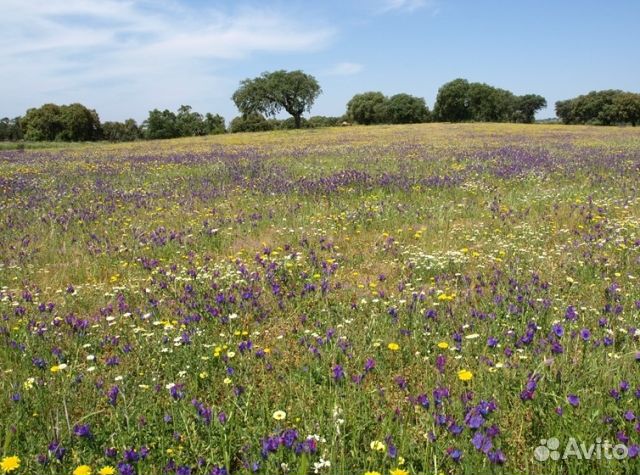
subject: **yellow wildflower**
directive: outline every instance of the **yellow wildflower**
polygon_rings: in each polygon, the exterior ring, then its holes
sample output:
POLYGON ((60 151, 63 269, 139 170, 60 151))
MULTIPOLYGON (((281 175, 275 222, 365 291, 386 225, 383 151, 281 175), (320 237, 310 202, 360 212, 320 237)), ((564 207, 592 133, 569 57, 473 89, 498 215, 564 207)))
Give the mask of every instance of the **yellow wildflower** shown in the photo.
POLYGON ((375 440, 370 443, 370 445, 371 449, 375 451, 381 451, 381 452, 386 450, 386 445, 382 442, 378 440, 375 440))
POLYGON ((87 465, 82 465, 78 467, 73 471, 73 475, 91 475, 92 473, 91 467, 87 465))
POLYGON ((0 462, 0 468, 3 473, 8 473, 15 470, 19 468, 21 460, 18 456, 9 456, 3 458, 0 462))
POLYGON ((457 376, 458 374, 458 378, 462 381, 470 381, 473 377, 473 375, 471 371, 464 369, 459 371, 458 370, 457 376))

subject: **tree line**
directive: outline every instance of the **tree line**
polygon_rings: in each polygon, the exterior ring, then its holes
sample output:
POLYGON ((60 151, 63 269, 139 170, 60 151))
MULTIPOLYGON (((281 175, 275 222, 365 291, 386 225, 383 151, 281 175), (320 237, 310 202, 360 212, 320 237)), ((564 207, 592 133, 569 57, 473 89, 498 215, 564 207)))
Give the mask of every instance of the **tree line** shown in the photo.
POLYGON ((114 142, 147 139, 173 138, 213 134, 226 132, 224 118, 217 114, 200 114, 187 105, 183 105, 175 112, 155 109, 149 112, 149 117, 140 125, 133 119, 128 119, 123 122, 107 121, 102 124, 96 111, 78 103, 68 105, 46 104, 38 108, 30 108, 24 116, 11 119, 5 118, 0 121, 0 140, 53 141, 90 141, 105 140, 114 142))
MULTIPOLYGON (((348 124, 401 124, 430 122, 501 122, 532 123, 535 119, 535 113, 547 105, 545 98, 536 94, 517 95, 508 90, 460 78, 450 81, 439 88, 433 110, 430 111, 424 99, 404 93, 387 96, 377 90, 355 94, 347 104, 345 115, 338 117, 316 116, 305 119, 302 115, 310 112, 315 101, 323 91, 314 77, 301 71, 280 71, 266 72, 256 78, 243 80, 231 98, 241 113, 226 126, 224 118, 218 114, 194 112, 189 105, 183 105, 176 111, 154 109, 140 126, 133 118, 122 122, 101 122, 96 111, 78 103, 67 105, 46 104, 38 108, 30 108, 23 117, 0 119, 0 140, 55 141, 84 141, 107 140, 112 142, 197 136, 222 133, 324 127, 348 124), (284 110, 292 117, 282 120, 275 118, 284 110)), ((595 91, 570 99, 556 102, 556 114, 565 124, 596 124, 600 125, 629 124, 635 126, 640 120, 640 94, 615 90, 595 91)))
POLYGON ((566 124, 583 124, 602 125, 629 124, 633 126, 640 122, 640 94, 615 90, 605 90, 601 91, 592 91, 585 95, 581 95, 575 98, 556 102, 555 107, 557 116, 566 124))

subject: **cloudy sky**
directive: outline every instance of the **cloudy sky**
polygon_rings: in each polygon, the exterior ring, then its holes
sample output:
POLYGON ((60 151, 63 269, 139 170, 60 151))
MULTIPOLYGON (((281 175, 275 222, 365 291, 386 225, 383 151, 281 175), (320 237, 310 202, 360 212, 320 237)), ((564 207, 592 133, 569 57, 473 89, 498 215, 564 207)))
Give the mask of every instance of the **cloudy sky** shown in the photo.
MULTIPOLYGON (((328 0, 324 1, 268 0, 259 1, 153 0, 0 0, 0 117, 22 115, 26 109, 48 102, 63 103, 80 102, 98 111, 102 120, 123 120, 131 116, 141 122, 152 108, 176 109, 182 104, 190 104, 196 111, 220 113, 230 120, 237 113, 230 97, 242 79, 275 69, 301 69, 317 77, 324 91, 312 114, 341 115, 352 94, 375 89, 388 94, 405 92, 425 98, 431 108, 439 86, 457 76, 498 86, 519 94, 532 92, 545 96, 550 103, 595 89, 613 88, 640 91, 640 1, 538 0, 328 0)), ((554 115, 552 106, 538 115, 545 118, 554 115)))

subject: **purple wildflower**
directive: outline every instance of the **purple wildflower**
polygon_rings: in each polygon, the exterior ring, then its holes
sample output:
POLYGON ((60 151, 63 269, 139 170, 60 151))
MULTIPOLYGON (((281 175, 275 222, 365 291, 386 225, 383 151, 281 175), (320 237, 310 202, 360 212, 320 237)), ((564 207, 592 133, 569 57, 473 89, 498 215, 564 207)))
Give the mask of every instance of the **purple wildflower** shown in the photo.
POLYGON ((332 369, 332 371, 333 379, 337 382, 343 379, 344 379, 345 375, 344 371, 341 365, 334 365, 332 369))
POLYGON ((76 424, 73 428, 73 434, 78 437, 83 438, 91 438, 92 436, 89 424, 76 424))

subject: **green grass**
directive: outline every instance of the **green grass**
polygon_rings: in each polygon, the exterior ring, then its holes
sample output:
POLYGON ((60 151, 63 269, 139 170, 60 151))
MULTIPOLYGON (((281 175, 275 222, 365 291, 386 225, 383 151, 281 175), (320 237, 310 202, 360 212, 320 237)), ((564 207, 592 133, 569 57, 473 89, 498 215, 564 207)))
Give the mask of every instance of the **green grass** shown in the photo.
POLYGON ((209 473, 218 466, 232 473, 285 473, 363 474, 368 471, 420 474, 505 472, 574 474, 598 471, 637 473, 637 458, 537 461, 533 452, 543 438, 559 437, 563 448, 570 436, 589 445, 600 439, 635 447, 640 381, 636 359, 640 310, 640 200, 636 189, 640 158, 640 134, 633 128, 566 127, 555 125, 430 124, 413 126, 356 127, 234 135, 126 144, 87 144, 6 154, 0 162, 0 417, 3 456, 20 456, 19 473, 70 473, 84 463, 93 469, 127 463, 138 473, 209 473), (486 406, 482 401, 493 403, 478 429, 468 419, 486 406), (488 454, 473 446, 479 433, 492 437, 488 454), (146 447, 149 455, 135 462, 124 451, 146 447), (73 433, 87 423, 93 436, 86 438, 73 433), (61 458, 51 442, 56 440, 67 450, 61 458), (531 377, 536 379, 530 398, 524 392, 531 377), (461 369, 473 373, 470 381, 459 379, 461 369), (577 408, 568 403, 568 395, 580 396, 577 408), (279 410, 287 412, 284 421, 272 417, 279 410), (117 386, 115 405, 108 397, 117 386))

